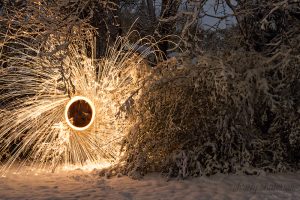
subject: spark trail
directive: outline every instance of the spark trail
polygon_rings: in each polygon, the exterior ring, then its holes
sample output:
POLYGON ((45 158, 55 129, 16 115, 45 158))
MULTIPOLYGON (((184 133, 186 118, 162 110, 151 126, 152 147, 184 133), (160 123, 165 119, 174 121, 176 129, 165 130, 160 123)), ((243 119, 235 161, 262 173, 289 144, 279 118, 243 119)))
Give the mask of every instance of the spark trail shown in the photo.
MULTIPOLYGON (((147 55, 151 53, 154 45, 151 38, 143 38, 133 45, 129 45, 129 36, 118 38, 115 44, 108 49, 106 57, 101 60, 96 60, 87 55, 94 51, 95 46, 93 41, 87 44, 76 41, 66 46, 67 53, 63 54, 61 50, 56 51, 52 54, 41 54, 40 49, 21 40, 4 43, 1 48, 1 56, 6 62, 6 67, 0 68, 0 112, 0 158, 5 163, 0 171, 4 173, 13 165, 18 163, 20 167, 28 164, 43 169, 55 170, 58 166, 94 164, 101 163, 116 163, 120 155, 120 143, 130 124, 126 119, 126 111, 132 102, 133 97, 138 92, 148 77, 147 67, 143 60, 147 55), (81 120, 87 120, 86 125, 76 125, 76 118, 80 115, 85 115, 81 120), (141 44, 149 45, 137 54, 137 47, 141 44), (5 54, 5 48, 9 50, 10 54, 5 54), (60 60, 58 55, 65 55, 60 60)), ((49 40, 48 52, 53 50, 53 40, 49 40)))

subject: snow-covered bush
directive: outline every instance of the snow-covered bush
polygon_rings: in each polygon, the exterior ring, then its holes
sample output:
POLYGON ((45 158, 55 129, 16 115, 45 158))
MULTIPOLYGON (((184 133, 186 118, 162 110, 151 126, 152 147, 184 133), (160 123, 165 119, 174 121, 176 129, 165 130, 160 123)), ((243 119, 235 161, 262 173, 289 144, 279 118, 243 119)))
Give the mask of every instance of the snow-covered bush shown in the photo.
POLYGON ((217 173, 234 173, 243 172, 247 174, 256 174, 262 171, 275 172, 290 170, 299 168, 299 131, 300 125, 299 82, 300 78, 299 57, 290 54, 283 58, 265 58, 256 53, 246 52, 232 52, 223 56, 203 55, 196 58, 197 62, 191 62, 191 58, 181 58, 173 59, 161 64, 153 69, 152 80, 147 83, 131 112, 130 119, 133 125, 128 135, 124 140, 124 151, 123 164, 116 168, 134 177, 138 177, 148 172, 157 171, 163 172, 171 176, 178 176, 182 177, 204 175, 211 175, 217 173))

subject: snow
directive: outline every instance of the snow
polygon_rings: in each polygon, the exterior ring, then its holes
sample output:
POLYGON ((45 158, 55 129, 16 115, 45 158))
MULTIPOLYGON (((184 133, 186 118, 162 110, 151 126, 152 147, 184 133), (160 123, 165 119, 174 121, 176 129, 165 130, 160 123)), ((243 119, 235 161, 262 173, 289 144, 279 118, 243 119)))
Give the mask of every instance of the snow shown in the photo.
POLYGON ((0 199, 98 199, 141 199, 145 200, 150 199, 225 199, 270 199, 274 200, 279 199, 300 199, 300 172, 284 174, 271 174, 256 176, 219 174, 209 177, 197 177, 184 180, 173 179, 168 181, 159 174, 154 173, 146 175, 142 180, 134 180, 126 176, 116 177, 109 179, 103 177, 99 177, 96 172, 79 170, 66 171, 62 171, 54 173, 47 173, 45 172, 37 173, 33 171, 23 169, 18 173, 9 173, 4 177, 0 177, 0 199))

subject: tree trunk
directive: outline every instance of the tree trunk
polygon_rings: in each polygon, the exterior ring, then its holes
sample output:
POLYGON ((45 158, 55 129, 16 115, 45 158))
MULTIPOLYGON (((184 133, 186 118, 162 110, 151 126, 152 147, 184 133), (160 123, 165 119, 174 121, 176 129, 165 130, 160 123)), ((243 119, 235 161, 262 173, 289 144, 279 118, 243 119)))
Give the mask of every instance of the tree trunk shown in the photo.
MULTIPOLYGON (((162 7, 160 15, 161 20, 162 19, 167 19, 173 17, 175 17, 178 11, 179 5, 180 7, 181 0, 162 0, 162 7)), ((171 19, 173 20, 168 20, 164 22, 160 22, 158 28, 158 33, 160 34, 160 38, 163 38, 170 35, 174 34, 176 29, 176 19, 171 19)), ((159 45, 160 50, 164 53, 164 59, 167 59, 167 51, 169 48, 169 42, 167 41, 162 41, 164 42, 160 42, 159 45)))

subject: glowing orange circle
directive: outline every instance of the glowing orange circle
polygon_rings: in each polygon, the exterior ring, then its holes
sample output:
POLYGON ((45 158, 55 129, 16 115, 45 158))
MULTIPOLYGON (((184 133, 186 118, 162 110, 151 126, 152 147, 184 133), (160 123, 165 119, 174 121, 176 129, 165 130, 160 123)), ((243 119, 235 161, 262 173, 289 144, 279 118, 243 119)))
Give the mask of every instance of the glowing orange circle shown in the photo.
POLYGON ((86 97, 82 96, 75 96, 68 102, 65 108, 65 118, 68 125, 73 129, 78 131, 82 131, 88 129, 91 125, 93 122, 95 118, 95 107, 92 101, 86 97))

